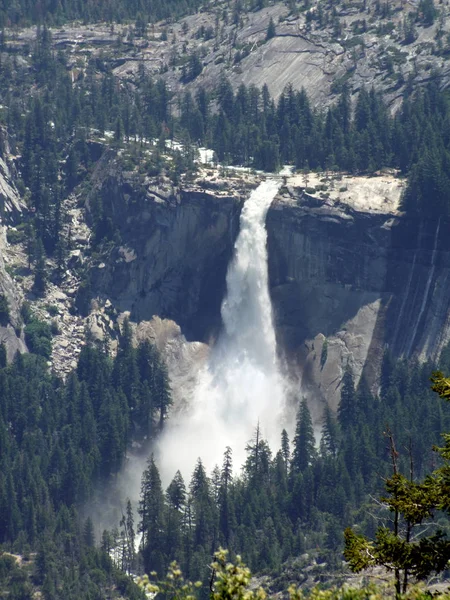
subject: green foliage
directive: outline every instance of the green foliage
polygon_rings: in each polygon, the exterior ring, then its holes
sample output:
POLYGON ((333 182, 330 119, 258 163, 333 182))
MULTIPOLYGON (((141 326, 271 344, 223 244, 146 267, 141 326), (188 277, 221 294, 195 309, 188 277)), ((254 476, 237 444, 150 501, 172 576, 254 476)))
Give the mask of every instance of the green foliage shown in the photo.
POLYGON ((24 242, 26 238, 26 234, 23 227, 19 227, 21 228, 8 228, 6 235, 7 235, 7 239, 8 243, 13 245, 16 244, 24 242))
POLYGON ((203 65, 199 56, 197 52, 192 52, 188 57, 187 61, 184 65, 183 63, 181 80, 185 83, 187 83, 193 80, 199 76, 203 69, 203 65))
POLYGON ((52 337, 51 326, 45 322, 37 319, 33 319, 25 326, 25 340, 30 352, 45 357, 46 359, 50 359, 52 348, 52 337))
POLYGON ((153 23, 162 19, 173 19, 178 18, 187 13, 196 12, 203 3, 202 0, 167 0, 163 2, 156 0, 143 0, 139 2, 130 2, 130 0, 118 0, 112 5, 105 0, 94 2, 87 0, 81 0, 77 3, 69 2, 44 2, 32 7, 24 0, 17 0, 12 4, 8 2, 0 5, 0 28, 8 25, 15 26, 23 26, 33 24, 40 24, 44 22, 54 25, 60 25, 67 21, 80 20, 86 23, 103 21, 111 22, 136 21, 141 34, 143 27, 141 23, 143 19, 142 15, 148 15, 153 23))
MULTIPOLYGON (((241 558, 238 554, 232 561, 228 560, 228 552, 221 548, 214 555, 214 560, 210 566, 212 572, 211 587, 210 591, 206 596, 213 600, 265 600, 271 592, 261 587, 256 588, 252 578, 250 569, 243 563, 241 558)), ((358 587, 343 586, 324 589, 319 585, 307 591, 292 584, 287 590, 283 589, 283 595, 292 600, 382 600, 386 598, 394 598, 395 594, 390 586, 381 586, 371 584, 358 587)), ((164 579, 152 582, 147 574, 138 578, 137 585, 149 595, 157 594, 173 600, 195 600, 202 586, 202 582, 198 581, 194 583, 189 580, 185 580, 177 563, 172 562, 164 579)), ((404 600, 425 600, 430 598, 430 592, 422 587, 414 587, 408 593, 395 596, 404 600)), ((449 597, 448 592, 432 594, 434 599, 443 600, 449 597)))
POLYGON ((273 18, 271 18, 267 29, 266 36, 266 40, 269 40, 276 36, 276 30, 273 18))
POLYGON ((420 0, 418 10, 419 8, 419 13, 423 22, 425 26, 429 26, 433 24, 437 15, 437 11, 434 4, 434 0, 420 0))
POLYGON ((356 422, 357 418, 356 411, 357 413, 357 401, 352 372, 349 367, 347 367, 342 380, 341 398, 338 410, 338 417, 340 425, 343 430, 347 429, 351 424, 356 422))
MULTIPOLYGON (((386 167, 394 167, 411 176, 403 201, 405 209, 440 215, 450 212, 448 175, 450 160, 449 140, 445 133, 450 110, 449 91, 439 91, 437 79, 431 76, 427 86, 414 94, 405 93, 402 108, 393 117, 377 92, 361 88, 353 112, 345 79, 334 84, 341 98, 325 111, 314 111, 306 94, 287 85, 275 103, 270 96, 268 89, 242 85, 235 92, 226 78, 210 93, 200 87, 194 97, 187 91, 179 100, 180 113, 172 114, 172 95, 163 81, 152 78, 140 68, 135 86, 115 79, 112 62, 101 56, 89 59, 84 75, 72 84, 69 68, 69 56, 63 51, 54 54, 49 30, 44 27, 38 30, 31 49, 31 70, 19 64, 12 70, 7 61, 0 63, 0 99, 5 108, 5 123, 21 154, 20 169, 24 184, 29 189, 28 200, 34 216, 26 236, 29 256, 35 263, 36 292, 41 294, 46 282, 45 256, 59 255, 58 264, 64 264, 64 256, 59 256, 68 245, 61 199, 90 172, 93 161, 98 160, 98 150, 92 151, 92 135, 102 136, 106 130, 114 132, 111 144, 132 147, 136 155, 132 168, 141 163, 149 140, 160 137, 160 149, 151 148, 150 161, 157 172, 162 166, 161 150, 165 150, 164 139, 177 137, 185 145, 184 152, 175 151, 170 162, 172 179, 177 183, 183 174, 194 170, 195 142, 212 147, 220 163, 244 165, 275 172, 281 164, 294 164, 297 168, 340 170, 371 173, 386 167)), ((117 238, 122 222, 115 222, 115 214, 109 205, 104 206, 93 190, 88 199, 95 244, 117 238)), ((193 52, 183 58, 182 79, 187 82, 196 78, 203 69, 200 54, 193 52)), ((388 71, 404 60, 402 53, 389 52, 385 59, 388 71)), ((405 21, 405 35, 414 38, 414 19, 405 21)), ((429 2, 423 0, 422 14, 427 13, 429 2)))
MULTIPOLYGON (((450 428, 450 411, 431 403, 427 374, 429 366, 408 365, 405 361, 394 362, 386 357, 383 367, 381 396, 374 399, 363 378, 356 391, 350 371, 346 376, 346 385, 349 396, 349 418, 338 420, 328 407, 324 411, 320 452, 316 450, 310 415, 305 400, 299 408, 296 432, 291 449, 287 433, 283 431, 280 451, 273 455, 258 426, 246 448, 247 458, 240 477, 233 476, 231 449, 225 450, 222 468, 207 474, 201 459, 197 463, 188 487, 178 471, 164 494, 156 465, 151 459, 142 482, 140 528, 144 541, 140 551, 148 571, 154 570, 163 576, 174 558, 189 578, 206 581, 205 567, 207 556, 219 544, 226 545, 232 553, 241 552, 252 569, 278 575, 284 561, 306 551, 339 569, 341 564, 341 532, 351 524, 358 523, 362 533, 375 533, 374 516, 386 522, 389 510, 397 510, 400 502, 410 525, 415 526, 432 513, 432 506, 424 504, 421 498, 432 493, 400 476, 389 478, 389 460, 383 435, 387 423, 392 423, 400 447, 407 446, 412 431, 415 441, 410 450, 418 477, 424 477, 436 459, 426 451, 430 440, 439 441, 439 430, 450 428), (371 496, 381 495, 382 475, 388 479, 386 497, 381 504, 370 501, 371 496)), ((419 568, 409 568, 409 574, 418 576, 432 565, 429 558, 434 550, 445 543, 436 525, 430 527, 427 544, 423 540, 411 553, 401 545, 396 546, 398 555, 413 560, 419 551, 423 557, 419 568)), ((384 532, 376 540, 385 556, 392 538, 384 532)), ((409 458, 398 457, 399 467, 409 468, 409 458)), ((362 546, 363 537, 354 539, 362 546)), ((123 344, 128 347, 126 331, 123 344)), ((279 580, 276 590, 283 584, 279 580)))
POLYGON ((0 294, 0 325, 6 326, 8 323, 10 319, 10 315, 8 299, 7 298, 4 294, 0 294))
MULTIPOLYGON (((364 536, 358 535, 351 529, 345 530, 345 548, 344 555, 353 571, 358 572, 370 566, 381 565, 395 572, 397 593, 406 592, 410 574, 419 579, 427 579, 433 572, 440 573, 446 568, 450 559, 450 541, 442 531, 438 530, 429 535, 412 535, 413 528, 432 518, 437 511, 442 510, 450 512, 450 496, 448 483, 450 479, 450 435, 444 435, 445 447, 437 450, 445 462, 419 483, 413 481, 412 465, 409 480, 399 472, 397 462, 398 454, 391 434, 389 432, 393 470, 393 475, 386 480, 385 486, 387 495, 380 499, 394 515, 393 528, 379 527, 374 541, 370 541, 364 536)), ((432 376, 433 390, 446 400, 450 400, 450 380, 445 378, 439 371, 432 376)))
POLYGON ((325 365, 328 357, 328 341, 326 337, 323 342, 322 347, 320 361, 321 368, 322 370, 325 365))
POLYGON ((38 239, 36 243, 35 256, 35 269, 34 276, 33 291, 39 296, 44 295, 46 289, 47 283, 47 270, 45 258, 45 252, 43 244, 41 239, 38 239))
POLYGON ((295 436, 293 442, 294 446, 292 456, 291 467, 293 472, 301 473, 307 469, 313 462, 316 456, 315 442, 314 433, 311 416, 309 410, 306 398, 303 398, 301 402, 297 417, 297 422, 295 436))
MULTIPOLYGON (((17 355, 11 365, 0 364, 0 504, 0 543, 15 543, 21 531, 29 543, 34 544, 55 520, 55 514, 62 511, 60 530, 68 533, 64 510, 90 499, 95 482, 105 481, 119 470, 132 437, 141 439, 150 435, 154 422, 159 421, 161 384, 158 371, 161 360, 156 350, 142 352, 128 344, 122 346, 116 359, 112 361, 100 351, 88 346, 81 351, 76 372, 71 373, 64 382, 48 373, 45 361, 34 355, 17 355), (143 420, 132 421, 138 414, 143 420)), ((51 347, 49 325, 32 319, 26 326, 25 336, 30 349, 48 358, 51 347)), ((89 546, 93 540, 91 525, 84 531, 84 543, 89 546)))
POLYGON ((33 319, 33 315, 30 302, 26 301, 24 301, 22 305, 20 310, 21 314, 21 316, 25 324, 26 324, 30 323, 33 319))

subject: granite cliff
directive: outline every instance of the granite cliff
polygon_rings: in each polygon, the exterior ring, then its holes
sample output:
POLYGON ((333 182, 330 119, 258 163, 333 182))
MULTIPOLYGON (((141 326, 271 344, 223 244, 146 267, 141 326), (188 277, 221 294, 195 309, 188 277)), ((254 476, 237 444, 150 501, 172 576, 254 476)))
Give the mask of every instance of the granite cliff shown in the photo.
POLYGON ((375 392, 384 349, 389 348, 395 356, 416 357, 421 360, 436 359, 450 337, 448 323, 450 304, 446 289, 448 285, 450 249, 444 232, 449 224, 443 220, 425 220, 399 213, 357 209, 347 204, 319 206, 294 194, 293 198, 279 198, 268 216, 270 276, 278 332, 284 346, 302 366, 304 385, 318 386, 322 395, 336 404, 344 368, 348 362, 357 375, 364 374, 375 392))
MULTIPOLYGON (((397 356, 435 358, 450 339, 450 303, 445 290, 450 274, 450 249, 445 234, 448 224, 443 220, 421 220, 398 210, 403 181, 392 173, 375 177, 345 177, 338 179, 312 177, 306 194, 301 175, 286 179, 268 215, 269 275, 278 337, 289 364, 302 371, 302 385, 337 406, 343 370, 349 363, 358 377, 364 372, 372 388, 376 389, 381 360, 386 346, 397 356)), ((188 339, 209 342, 220 328, 220 305, 224 291, 226 270, 238 229, 239 212, 248 187, 255 184, 255 176, 231 176, 225 181, 214 171, 176 189, 163 178, 137 181, 134 176, 121 172, 113 161, 110 170, 101 167, 92 194, 97 194, 112 217, 120 236, 120 244, 111 245, 92 269, 92 285, 101 302, 108 298, 119 311, 129 311, 135 321, 151 319, 153 315, 176 320, 188 339)))

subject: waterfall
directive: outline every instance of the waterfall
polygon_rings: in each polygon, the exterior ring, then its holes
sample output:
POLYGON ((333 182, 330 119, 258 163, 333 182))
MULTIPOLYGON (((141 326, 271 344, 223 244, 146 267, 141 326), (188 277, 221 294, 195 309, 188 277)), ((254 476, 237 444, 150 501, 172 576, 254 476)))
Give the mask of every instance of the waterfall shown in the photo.
POLYGON ((268 284, 267 234, 265 226, 266 214, 280 186, 275 180, 267 180, 259 185, 245 202, 240 218, 240 231, 235 244, 234 255, 227 272, 227 293, 222 305, 223 332, 212 351, 207 365, 200 374, 194 395, 193 404, 187 414, 173 415, 160 439, 157 456, 163 478, 168 482, 179 468, 185 476, 189 477, 199 456, 209 470, 221 463, 224 450, 228 446, 232 447, 235 467, 240 467, 245 459, 245 445, 251 438, 258 421, 263 435, 271 444, 279 445, 280 423, 284 400, 283 382, 278 368, 276 342, 268 284))
POLYGON ((434 239, 434 243, 433 248, 431 259, 431 267, 428 278, 426 284, 419 313, 415 323, 412 336, 411 336, 406 355, 408 357, 410 356, 420 323, 428 301, 429 292, 434 275, 435 271, 435 262, 436 256, 440 230, 441 218, 439 217, 436 231, 434 239))

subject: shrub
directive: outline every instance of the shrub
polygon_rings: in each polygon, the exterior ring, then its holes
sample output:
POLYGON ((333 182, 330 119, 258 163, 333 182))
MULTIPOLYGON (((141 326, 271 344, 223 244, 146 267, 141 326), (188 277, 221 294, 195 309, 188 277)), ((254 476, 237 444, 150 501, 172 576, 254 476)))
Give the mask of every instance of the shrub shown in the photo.
POLYGON ((55 316, 59 314, 59 310, 57 306, 55 305, 46 304, 44 307, 46 309, 50 316, 55 316))
POLYGON ((5 295, 4 294, 0 294, 0 324, 4 326, 6 326, 8 323, 10 319, 9 303, 5 295))
POLYGON ((12 245, 20 243, 25 241, 26 237, 24 230, 14 229, 8 229, 6 235, 8 243, 12 244, 12 245))
POLYGON ((328 341, 326 337, 325 339, 322 346, 320 364, 321 364, 321 368, 322 370, 327 360, 328 354, 328 341))
POLYGON ((20 310, 22 318, 25 324, 27 324, 31 322, 33 318, 30 303, 26 301, 22 303, 21 310, 20 310))
POLYGON ((58 323, 55 318, 51 323, 51 333, 53 336, 58 335, 62 332, 61 331, 59 327, 58 323))
POLYGON ((40 355, 48 359, 50 358, 52 350, 51 338, 52 338, 51 328, 48 323, 35 319, 34 319, 25 326, 25 340, 29 349, 32 353, 40 355))

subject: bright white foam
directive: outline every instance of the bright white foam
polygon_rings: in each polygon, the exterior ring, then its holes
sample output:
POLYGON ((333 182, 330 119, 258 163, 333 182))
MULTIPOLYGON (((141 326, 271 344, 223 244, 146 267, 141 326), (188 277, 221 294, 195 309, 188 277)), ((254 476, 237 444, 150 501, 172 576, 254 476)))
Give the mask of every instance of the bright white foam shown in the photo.
POLYGON ((239 468, 245 460, 245 445, 251 438, 258 421, 263 435, 273 448, 278 446, 285 395, 277 361, 276 343, 268 285, 266 215, 280 185, 273 180, 267 180, 254 190, 244 205, 240 219, 240 232, 235 244, 235 253, 227 274, 227 294, 222 306, 223 333, 212 352, 207 366, 200 374, 190 413, 171 417, 159 442, 157 454, 163 480, 168 483, 179 468, 187 478, 191 473, 199 456, 208 470, 221 463, 226 446, 232 446, 235 467, 239 468))

